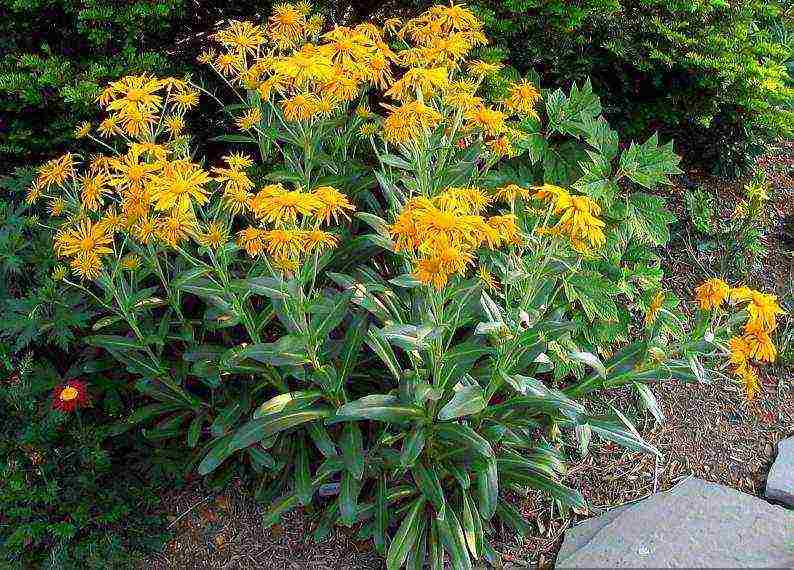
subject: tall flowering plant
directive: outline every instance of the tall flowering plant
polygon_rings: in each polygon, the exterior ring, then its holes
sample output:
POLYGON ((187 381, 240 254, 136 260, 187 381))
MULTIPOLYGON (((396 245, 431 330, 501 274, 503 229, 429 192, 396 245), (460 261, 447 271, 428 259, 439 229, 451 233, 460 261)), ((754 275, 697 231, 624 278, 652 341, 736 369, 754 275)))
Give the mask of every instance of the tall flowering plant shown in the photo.
POLYGON ((278 6, 266 23, 230 22, 200 59, 217 72, 233 103, 223 107, 240 133, 218 137, 251 150, 230 152, 211 165, 192 156, 184 118, 200 96, 221 97, 182 79, 130 76, 111 84, 99 99, 109 116, 96 128, 86 124, 77 133, 104 149, 99 156, 66 155, 43 166, 28 198, 48 200, 56 228, 53 245, 75 275, 64 279, 106 311, 89 340, 122 361, 152 403, 134 412, 117 430, 144 423, 146 437, 177 442, 193 450, 191 466, 221 481, 237 472, 256 475, 260 500, 272 503, 268 523, 293 506, 319 502, 324 508, 316 534, 320 536, 336 524, 357 525, 385 556, 388 568, 441 566, 447 555, 456 569, 499 557, 489 543, 496 519, 526 533, 528 525, 504 496, 504 490, 543 489, 564 509, 586 507, 582 494, 564 484, 568 455, 586 452, 593 435, 654 454, 625 414, 590 415, 584 398, 598 390, 632 385, 650 412, 660 415, 648 383, 669 379, 696 380, 704 372, 700 358, 717 350, 702 326, 689 332, 672 299, 661 290, 661 272, 646 245, 663 242, 671 219, 655 197, 623 188, 628 181, 650 189, 676 170, 677 158, 653 139, 621 152, 588 86, 544 94, 529 80, 500 81, 498 65, 469 57, 487 41, 475 16, 462 5, 437 6, 411 20, 329 28, 306 4, 278 6), (615 300, 620 296, 646 316, 638 327, 615 300))

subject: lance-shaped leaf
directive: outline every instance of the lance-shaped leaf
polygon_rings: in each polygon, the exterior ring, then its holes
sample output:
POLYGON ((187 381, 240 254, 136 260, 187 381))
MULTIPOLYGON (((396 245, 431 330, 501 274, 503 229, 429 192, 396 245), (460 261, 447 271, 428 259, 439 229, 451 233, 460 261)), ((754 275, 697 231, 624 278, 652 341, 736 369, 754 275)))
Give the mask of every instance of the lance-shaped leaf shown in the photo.
POLYGON ((289 392, 275 396, 260 405, 255 411, 253 415, 254 419, 267 415, 283 411, 286 409, 301 409, 309 406, 323 396, 322 392, 315 390, 308 390, 304 391, 299 391, 289 392))
POLYGON ((425 504, 425 497, 419 497, 412 503, 404 517, 400 526, 392 541, 387 554, 386 563, 388 570, 399 570, 405 562, 409 553, 418 539, 420 526, 419 523, 421 517, 423 517, 423 511, 425 504))
POLYGON ((263 415, 243 425, 234 433, 230 446, 233 450, 242 449, 260 441, 265 438, 305 423, 329 417, 333 412, 328 408, 312 408, 310 409, 288 410, 263 415))
POLYGON ((439 420, 444 421, 475 414, 485 409, 486 404, 483 390, 478 386, 468 386, 462 388, 455 393, 450 401, 439 410, 438 415, 439 420))
POLYGON ((605 439, 612 441, 632 450, 650 453, 661 457, 661 453, 653 446, 646 442, 638 432, 632 423, 622 414, 618 410, 613 408, 613 410, 618 416, 618 422, 613 418, 593 417, 587 418, 587 422, 591 427, 593 432, 605 439))
POLYGON ((249 292, 268 297, 272 299, 282 299, 286 298, 293 292, 289 290, 287 283, 282 280, 271 277, 252 277, 254 278, 238 279, 232 280, 229 285, 233 290, 244 293, 249 292))
POLYGON ((343 421, 360 420, 365 419, 396 423, 403 423, 423 418, 423 410, 416 406, 403 404, 395 395, 373 394, 346 404, 339 408, 335 416, 325 423, 329 424, 343 421))

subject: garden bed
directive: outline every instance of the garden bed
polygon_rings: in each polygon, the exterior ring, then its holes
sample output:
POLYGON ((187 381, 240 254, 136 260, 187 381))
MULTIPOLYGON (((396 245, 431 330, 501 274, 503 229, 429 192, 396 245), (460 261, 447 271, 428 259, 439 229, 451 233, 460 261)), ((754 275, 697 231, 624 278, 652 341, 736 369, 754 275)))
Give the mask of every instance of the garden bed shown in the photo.
MULTIPOLYGON (((660 459, 603 442, 591 446, 588 456, 571 464, 565 483, 581 491, 592 511, 576 513, 572 519, 563 518, 552 507, 551 500, 537 492, 513 499, 532 526, 534 535, 523 539, 506 529, 494 545, 506 563, 530 567, 552 565, 566 529, 577 521, 672 487, 690 476, 720 483, 754 495, 762 495, 776 443, 794 432, 794 369, 780 366, 766 369, 762 377, 762 393, 753 401, 745 401, 743 386, 720 377, 706 385, 673 382, 653 388, 667 421, 658 426, 650 415, 638 419, 637 426, 645 439, 663 453, 660 459)), ((316 544, 310 535, 314 531, 313 512, 299 509, 283 516, 279 525, 265 530, 260 522, 266 507, 258 504, 240 484, 218 494, 207 492, 195 484, 171 494, 167 503, 174 537, 164 551, 146 562, 146 568, 253 568, 370 569, 386 567, 370 542, 356 539, 356 529, 335 528, 329 537, 316 544)), ((794 181, 791 176, 794 165, 794 145, 788 142, 760 161, 774 189, 768 209, 770 230, 765 244, 770 251, 761 271, 748 275, 748 284, 771 291, 782 289, 790 278, 792 258, 782 241, 782 221, 793 213, 794 181)), ((739 201, 741 184, 690 172, 664 193, 680 220, 686 220, 682 185, 703 184, 714 190, 727 212, 739 201)), ((667 250, 666 272, 672 289, 683 298, 691 295, 695 286, 703 280, 686 249, 672 245, 667 250)), ((634 409, 630 392, 619 390, 612 393, 612 400, 601 402, 622 409, 634 409)))

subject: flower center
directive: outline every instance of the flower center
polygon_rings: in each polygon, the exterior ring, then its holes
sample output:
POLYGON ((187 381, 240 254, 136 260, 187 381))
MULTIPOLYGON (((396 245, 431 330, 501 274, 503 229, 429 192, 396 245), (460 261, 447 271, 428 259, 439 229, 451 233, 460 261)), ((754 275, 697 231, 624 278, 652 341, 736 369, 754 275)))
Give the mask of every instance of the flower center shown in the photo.
POLYGON ((71 401, 77 398, 80 392, 75 388, 71 386, 68 386, 62 390, 60 394, 60 399, 63 401, 71 401))

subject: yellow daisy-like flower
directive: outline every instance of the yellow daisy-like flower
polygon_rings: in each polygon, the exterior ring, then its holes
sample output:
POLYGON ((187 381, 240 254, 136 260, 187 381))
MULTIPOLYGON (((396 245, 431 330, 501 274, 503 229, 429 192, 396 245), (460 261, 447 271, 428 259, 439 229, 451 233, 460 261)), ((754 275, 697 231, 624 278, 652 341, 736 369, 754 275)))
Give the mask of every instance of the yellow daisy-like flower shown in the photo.
POLYGON ((383 128, 384 136, 389 142, 398 143, 403 143, 413 139, 426 130, 435 128, 443 118, 439 112, 419 101, 404 103, 401 107, 384 106, 392 112, 384 121, 383 128))
POLYGON ((221 159, 226 163, 228 167, 234 170, 243 170, 253 165, 253 161, 250 156, 241 152, 224 155, 221 159))
POLYGON ((720 307, 728 297, 730 290, 729 286, 721 279, 717 278, 713 278, 706 281, 695 289, 696 298, 702 310, 710 310, 720 307))
POLYGON ((150 244, 157 235, 159 219, 147 216, 143 216, 136 219, 131 229, 131 234, 134 240, 144 245, 150 244))
POLYGON ((196 221, 191 211, 178 208, 172 208, 166 216, 159 218, 154 235, 163 242, 173 247, 177 246, 192 236, 196 234, 196 221))
POLYGON ((66 209, 67 204, 65 200, 61 197, 57 197, 52 200, 49 205, 49 212, 52 217, 57 217, 63 214, 66 209))
POLYGON ((355 211, 355 207, 348 201, 347 197, 332 186, 322 186, 316 188, 311 192, 311 196, 316 200, 313 206, 313 215, 317 220, 329 225, 332 218, 337 223, 337 215, 349 219, 347 212, 355 211))
POLYGON ((306 23, 305 18, 305 14, 294 6, 287 4, 280 4, 273 7, 273 13, 269 19, 268 32, 272 40, 283 47, 293 45, 303 36, 306 23))
POLYGON ((312 94, 298 94, 290 98, 284 99, 281 104, 284 116, 288 121, 305 121, 310 119, 318 114, 320 110, 319 104, 320 102, 319 98, 312 94))
POLYGON ((207 226, 205 231, 197 234, 196 239, 199 244, 210 249, 216 250, 228 241, 228 230, 224 224, 216 221, 212 221, 207 226))
POLYGON ((161 172, 154 176, 149 184, 154 208, 161 211, 175 208, 185 211, 190 209, 193 201, 201 205, 208 201, 208 192, 203 186, 212 180, 207 173, 197 165, 185 160, 180 160, 164 164, 161 172))
POLYGON ((108 234, 105 227, 101 224, 95 224, 87 219, 82 219, 76 226, 69 228, 60 228, 54 238, 54 250, 60 256, 85 256, 89 255, 98 256, 112 252, 112 235, 108 234))
POLYGON ((92 175, 85 175, 80 180, 82 189, 81 196, 81 200, 84 207, 91 211, 96 211, 103 205, 105 196, 111 194, 112 190, 109 185, 110 181, 110 177, 103 172, 92 175))
POLYGON ((490 271, 484 266, 480 266, 477 273, 478 277, 485 287, 493 291, 499 291, 499 284, 496 279, 490 271))
POLYGON ((748 364, 737 368, 735 372, 743 382, 745 386, 746 396, 748 400, 753 400, 760 392, 760 383, 756 369, 748 364))
POLYGON ((755 329, 745 333, 742 338, 746 342, 749 349, 749 355, 754 359, 761 362, 774 362, 777 355, 777 350, 769 335, 769 333, 761 329, 755 329))
POLYGON ((38 186, 49 189, 50 185, 61 185, 66 181, 75 176, 75 164, 74 157, 70 152, 60 157, 50 160, 39 167, 36 182, 38 186))
POLYGON ((306 232, 304 236, 305 245, 307 253, 322 253, 325 251, 335 248, 339 242, 339 238, 332 234, 318 229, 314 229, 306 232))
POLYGON ((737 366, 745 366, 751 357, 751 348, 747 341, 743 337, 735 336, 728 341, 728 345, 730 352, 730 359, 731 363, 737 366))
POLYGON ((730 297, 733 302, 749 302, 746 308, 749 318, 748 323, 748 327, 753 328, 759 328, 767 331, 771 331, 775 329, 777 324, 776 317, 785 313, 778 303, 776 296, 759 292, 746 287, 731 288, 730 297))
POLYGON ((221 184, 225 191, 239 191, 246 192, 254 188, 254 184, 243 170, 230 168, 221 168, 215 167, 210 170, 215 175, 213 179, 221 184))
POLYGON ((70 266, 76 275, 84 279, 93 280, 98 278, 102 271, 103 266, 100 257, 96 254, 86 254, 79 255, 70 261, 70 266))
POLYGON ((481 106, 470 110, 465 114, 467 128, 482 131, 491 136, 497 136, 504 132, 506 127, 505 122, 505 115, 500 111, 485 106, 481 106))
POLYGON ((280 226, 287 224, 294 224, 298 216, 311 216, 319 205, 317 200, 312 195, 299 191, 288 191, 279 185, 272 186, 264 188, 251 199, 250 204, 254 214, 258 219, 280 226))
POLYGON ((193 89, 183 89, 178 91, 171 95, 174 107, 178 112, 183 113, 196 107, 199 102, 199 92, 193 89))
POLYGON ((274 230, 266 231, 263 237, 265 250, 274 258, 291 259, 295 259, 299 258, 305 246, 305 233, 298 230, 276 229, 274 230))
POLYGON ((80 139, 84 138, 89 135, 92 128, 92 122, 84 121, 78 125, 75 129, 74 134, 75 138, 80 139))
POLYGON ((426 285, 430 285, 437 289, 443 288, 448 283, 449 275, 445 270, 442 261, 438 258, 425 258, 420 259, 414 272, 414 276, 421 282, 426 285))
POLYGON ((164 121, 166 128, 173 138, 177 137, 181 134, 185 127, 185 121, 181 116, 177 115, 172 115, 168 117, 164 121))
POLYGON ((468 69, 471 74, 476 76, 483 77, 491 75, 500 71, 503 67, 503 65, 499 63, 490 63, 480 60, 474 60, 469 62, 468 69))
POLYGON ((266 230, 250 226, 238 232, 237 244, 242 248, 252 257, 260 254, 265 251, 265 240, 266 230))
POLYGON ((531 195, 531 190, 513 183, 511 183, 493 190, 495 198, 506 203, 511 204, 515 202, 519 197, 527 201, 531 195))
POLYGON ((265 40, 263 31, 259 26, 245 21, 231 21, 227 27, 214 35, 215 39, 226 47, 234 48, 250 52, 255 53, 257 49, 265 40))
POLYGON ((236 120, 236 124, 241 130, 246 131, 258 126, 262 119, 262 114, 259 107, 251 107, 240 117, 236 120))
POLYGON ((140 256, 134 253, 130 253, 123 257, 121 261, 121 267, 125 270, 132 272, 136 271, 142 266, 142 261, 140 256))
POLYGON ((505 107, 516 113, 531 116, 536 116, 535 106, 540 98, 540 93, 536 87, 528 81, 525 80, 520 82, 511 84, 509 90, 509 96, 504 102, 505 107))

